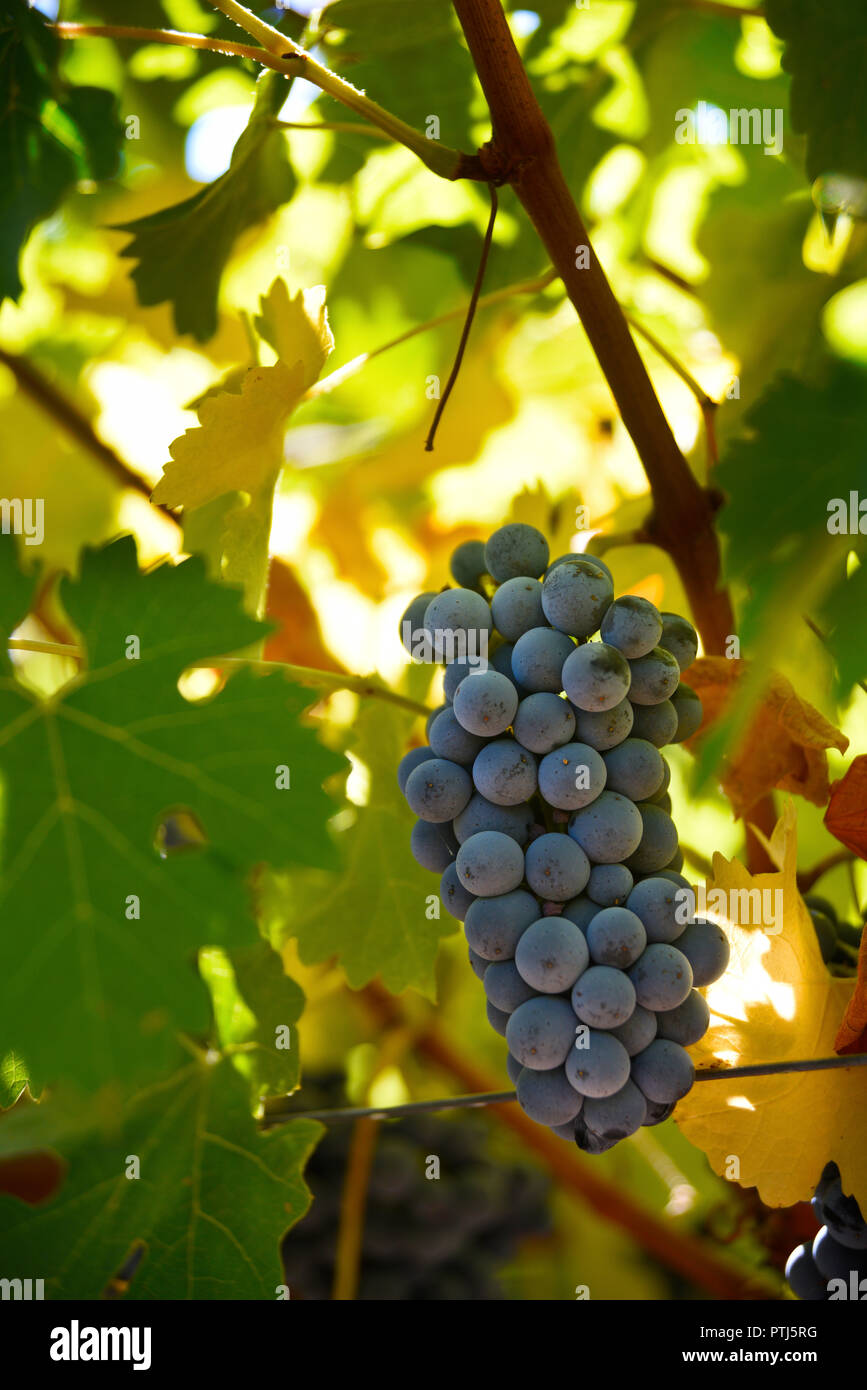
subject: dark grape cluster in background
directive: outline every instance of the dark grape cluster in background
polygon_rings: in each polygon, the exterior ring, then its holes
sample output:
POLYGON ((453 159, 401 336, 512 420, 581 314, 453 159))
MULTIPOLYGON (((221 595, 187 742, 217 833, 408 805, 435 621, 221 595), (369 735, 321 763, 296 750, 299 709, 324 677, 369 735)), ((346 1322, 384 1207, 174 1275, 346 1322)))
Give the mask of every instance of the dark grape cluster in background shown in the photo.
POLYGON ((488 1020, 509 1044, 508 1069, 524 1112, 588 1152, 602 1152, 641 1127, 665 1120, 694 1082, 694 1066, 686 1049, 705 1034, 710 1013, 700 989, 720 977, 728 964, 729 944, 721 928, 678 912, 677 890, 688 889, 668 792, 670 771, 660 749, 690 737, 702 722, 701 701, 681 677, 697 656, 697 635, 689 621, 632 594, 615 600, 611 574, 603 560, 579 553, 550 560, 546 539, 536 528, 518 522, 498 529, 487 541, 462 544, 451 558, 457 587, 420 595, 408 606, 401 624, 401 639, 414 656, 421 640, 431 659, 445 659, 444 705, 427 720, 428 745, 408 751, 398 769, 399 786, 417 817, 410 848, 420 865, 441 875, 441 898, 449 913, 464 922, 471 966, 485 987, 488 1020), (488 644, 488 662, 460 659, 458 638, 472 656, 488 644))
MULTIPOLYGON (((502 1300, 507 1296, 496 1272, 516 1255, 523 1240, 549 1234, 548 1179, 531 1168, 491 1161, 487 1128, 477 1117, 462 1116, 451 1120, 415 1115, 383 1126, 376 1141, 366 1198, 358 1298, 369 1301, 502 1300), (440 1158, 440 1177, 425 1176, 430 1155, 440 1158)), ((304 1171, 314 1199, 307 1215, 286 1236, 282 1250, 285 1278, 293 1298, 328 1301, 332 1296, 342 1191, 353 1126, 343 1122, 327 1130, 304 1171)), ((321 1103, 334 1107, 347 1104, 338 1079, 329 1077, 317 1083, 321 1103)), ((306 1106, 317 1085, 305 1081, 303 1096, 306 1106)))
POLYGON ((860 1280, 867 1278, 867 1227, 856 1199, 843 1193, 839 1169, 833 1161, 825 1166, 812 1201, 814 1213, 822 1227, 812 1241, 801 1244, 792 1253, 786 1265, 786 1277, 793 1292, 800 1300, 827 1301, 835 1297, 861 1300, 860 1280), (842 1280, 845 1287, 841 1294, 839 1285, 829 1290, 831 1280, 842 1280))

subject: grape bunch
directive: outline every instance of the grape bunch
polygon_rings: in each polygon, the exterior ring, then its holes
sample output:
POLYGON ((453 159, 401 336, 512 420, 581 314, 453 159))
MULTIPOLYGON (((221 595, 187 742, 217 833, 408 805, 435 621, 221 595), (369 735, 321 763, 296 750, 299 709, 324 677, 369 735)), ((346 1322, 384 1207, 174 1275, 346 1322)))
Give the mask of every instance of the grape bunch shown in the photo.
POLYGON ((827 899, 817 894, 806 894, 804 898, 819 944, 823 960, 836 973, 853 973, 861 943, 863 923, 856 925, 840 921, 835 906, 827 899))
POLYGON ((861 1280, 867 1278, 867 1225, 854 1198, 843 1193, 840 1172, 835 1162, 829 1162, 825 1167, 812 1199, 814 1213, 822 1227, 812 1241, 801 1244, 791 1254, 786 1266, 786 1277, 791 1289, 800 1300, 827 1301, 837 1298, 858 1299, 862 1297, 861 1280), (828 1288, 833 1280, 841 1280, 844 1287, 828 1288))
POLYGON ((710 1011, 699 990, 721 976, 728 962, 729 944, 720 927, 691 917, 668 789, 671 771, 660 749, 690 737, 702 722, 701 701, 680 678, 697 654, 697 636, 689 621, 632 594, 615 600, 611 575, 603 560, 571 553, 549 564, 548 542, 534 527, 518 523, 498 529, 486 543, 468 542, 456 549, 450 566, 458 587, 414 598, 401 620, 402 641, 414 659, 420 649, 446 664, 443 705, 427 719, 428 745, 408 751, 398 769, 398 784, 416 817, 410 848, 419 865, 441 874, 441 902, 465 927, 471 966, 484 985, 489 1023, 508 1041, 508 1071, 524 1112, 588 1152, 600 1153, 637 1129, 666 1119, 692 1085, 695 1069, 687 1051, 706 1031, 710 1011))
MULTIPOLYGON (((496 1272, 515 1255, 523 1239, 548 1235, 548 1179, 526 1166, 506 1166, 489 1158, 487 1126, 475 1117, 445 1120, 416 1116, 388 1124, 377 1138, 368 1185, 357 1297, 366 1301, 501 1300, 507 1296, 496 1272), (440 1177, 427 1178, 431 1154, 440 1157, 440 1177)), ((305 1175, 314 1197, 309 1213, 285 1236, 282 1251, 285 1278, 293 1298, 322 1301, 331 1299, 343 1185, 353 1126, 339 1123, 327 1131, 308 1163, 305 1175)), ((331 1105, 346 1104, 338 1078, 320 1079, 320 1099, 331 1105)), ((309 1104, 310 1086, 305 1081, 304 1102, 309 1104)))

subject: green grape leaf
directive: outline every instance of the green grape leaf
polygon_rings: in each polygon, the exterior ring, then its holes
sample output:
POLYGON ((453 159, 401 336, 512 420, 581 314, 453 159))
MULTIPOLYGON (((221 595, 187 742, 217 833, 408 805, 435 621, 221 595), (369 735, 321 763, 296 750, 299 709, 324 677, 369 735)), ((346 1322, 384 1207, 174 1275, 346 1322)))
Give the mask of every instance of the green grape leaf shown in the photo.
POLYGON ((34 226, 52 214, 79 179, 108 179, 116 170, 121 133, 114 94, 102 88, 70 85, 57 73, 61 44, 40 14, 20 2, 0 4, 0 148, 5 149, 4 174, 0 190, 0 302, 7 297, 17 299, 22 289, 18 265, 20 250, 34 226))
MULTIPOLYGON (((145 1247, 127 1297, 140 1302, 155 1299, 276 1299, 282 1279, 279 1253, 280 1237, 306 1210, 310 1199, 300 1171, 322 1128, 313 1122, 298 1120, 264 1135, 256 1132, 243 1081, 220 1054, 208 1054, 128 1099, 113 1126, 72 1141, 63 1148, 68 1170, 59 1191, 36 1209, 10 1196, 0 1196, 0 1239, 6 1270, 40 1271, 48 1299, 98 1299, 136 1248, 145 1247)), ((37 1148, 50 1143, 51 1105, 35 1107, 34 1121, 43 1120, 49 1137, 40 1142, 37 1122, 31 1132, 37 1148)))
POLYGON ((263 941, 255 945, 226 952, 216 948, 208 948, 199 953, 200 970, 211 994, 220 1048, 229 1052, 235 1069, 249 1081, 254 1104, 263 1096, 290 1093, 298 1085, 299 1057, 296 1024, 304 1005, 304 995, 298 985, 286 975, 279 955, 263 941))
POLYGON ((831 171, 867 178, 867 133, 863 117, 863 96, 867 75, 867 10, 862 4, 829 4, 824 0, 767 0, 764 11, 768 24, 785 43, 781 66, 792 75, 790 117, 794 131, 807 135, 807 172, 811 180, 831 171))
POLYGON ((207 581, 200 558, 139 573, 133 541, 127 537, 100 551, 85 551, 79 580, 66 582, 60 594, 86 656, 79 676, 46 701, 11 679, 0 677, 0 763, 5 781, 5 823, 0 901, 6 946, 0 981, 0 1053, 19 1048, 32 1066, 35 1081, 69 1079, 91 1087, 112 1077, 140 1076, 165 1061, 174 1028, 205 1026, 207 995, 194 970, 193 952, 202 945, 234 946, 252 936, 245 877, 259 863, 331 866, 336 858, 324 825, 332 807, 322 781, 344 763, 300 722, 311 696, 277 676, 240 671, 212 698, 190 702, 177 689, 178 676, 193 662, 246 645, 265 629, 242 612, 238 591, 207 581), (159 857, 154 837, 167 811, 188 806, 204 830, 208 845, 159 857), (133 637, 139 642, 139 659, 126 659, 133 637))
POLYGON ((393 707, 371 702, 356 719, 351 750, 369 771, 368 803, 358 809, 356 822, 338 836, 345 859, 340 875, 308 875, 304 881, 272 875, 263 889, 261 908, 265 922, 278 939, 297 938, 301 960, 311 964, 337 955, 352 988, 359 988, 378 975, 389 990, 396 994, 411 985, 433 998, 435 992, 433 972, 440 937, 455 930, 456 922, 439 903, 437 877, 418 866, 409 851, 409 836, 414 819, 396 785, 396 766, 404 752, 413 717, 393 707), (437 910, 443 915, 428 917, 428 910, 437 910))
POLYGON ((0 1059, 0 1109, 7 1109, 14 1104, 29 1082, 29 1068, 23 1057, 14 1051, 10 1051, 0 1059))
POLYGON ((255 105, 247 126, 235 146, 228 171, 187 200, 117 227, 134 237, 120 254, 139 261, 132 273, 140 304, 148 306, 171 301, 177 330, 205 342, 216 333, 218 294, 222 273, 239 236, 292 198, 296 182, 286 155, 284 134, 272 124, 288 93, 286 82, 278 73, 265 72, 259 80, 255 105))
POLYGON ((6 643, 9 636, 26 616, 33 601, 38 575, 36 569, 26 574, 19 566, 15 542, 3 536, 0 540, 0 642, 0 674, 8 674, 12 668, 6 643))

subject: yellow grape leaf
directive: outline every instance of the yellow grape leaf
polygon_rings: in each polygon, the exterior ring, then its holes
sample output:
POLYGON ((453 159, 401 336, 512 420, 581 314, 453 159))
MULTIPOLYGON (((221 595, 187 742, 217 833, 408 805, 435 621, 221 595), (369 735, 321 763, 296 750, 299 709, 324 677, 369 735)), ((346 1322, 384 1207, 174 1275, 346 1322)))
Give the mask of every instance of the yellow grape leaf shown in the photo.
MULTIPOLYGON (((768 847, 779 871, 753 876, 737 861, 715 854, 707 890, 782 890, 783 928, 774 935, 761 925, 737 925, 729 919, 744 912, 706 912, 726 930, 732 950, 729 968, 721 979, 704 991, 711 1010, 710 1028, 701 1042, 689 1050, 698 1069, 833 1056, 835 1037, 854 990, 855 980, 831 976, 822 960, 816 935, 796 883, 797 821, 794 801, 788 800, 768 847)), ((732 1157, 739 1161, 738 1182, 745 1187, 755 1187, 766 1206, 787 1206, 810 1199, 825 1164, 833 1159, 840 1168, 844 1192, 867 1204, 867 1068, 699 1082, 676 1109, 676 1119, 685 1136, 705 1153, 715 1173, 729 1177, 732 1157)))
POLYGON ((325 362, 334 347, 334 340, 328 322, 325 301, 325 286, 317 286, 290 297, 285 281, 278 277, 260 301, 261 314, 254 319, 255 330, 275 351, 279 360, 288 364, 300 360, 303 366, 305 391, 318 379, 325 362))
POLYGON ((576 508, 580 500, 571 494, 561 501, 554 502, 543 483, 539 482, 534 488, 526 487, 513 499, 507 520, 535 526, 548 539, 551 560, 572 550, 570 542, 577 529, 576 520, 576 508))

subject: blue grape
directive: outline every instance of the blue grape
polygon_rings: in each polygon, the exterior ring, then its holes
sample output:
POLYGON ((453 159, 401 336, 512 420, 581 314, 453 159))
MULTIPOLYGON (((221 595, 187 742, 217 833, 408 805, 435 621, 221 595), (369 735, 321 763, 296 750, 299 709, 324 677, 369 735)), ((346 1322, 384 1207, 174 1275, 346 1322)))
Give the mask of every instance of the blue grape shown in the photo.
POLYGON ((598 751, 605 751, 618 745, 627 739, 633 728, 634 718, 633 708, 628 699, 624 699, 610 710, 597 712, 590 712, 574 709, 576 724, 575 732, 577 740, 584 742, 598 751))
POLYGON ((507 1026, 511 1015, 503 1011, 498 1009, 488 1000, 486 1003, 486 1015, 489 1023, 494 1030, 501 1036, 505 1038, 507 1031, 507 1026))
POLYGON ((561 915, 539 918, 525 930, 518 943, 515 955, 515 964, 521 976, 533 990, 548 994, 559 994, 571 989, 589 962, 588 948, 583 934, 575 924, 561 915))
POLYGON ((511 738, 494 740, 481 749, 473 764, 472 775, 476 789, 489 801, 500 806, 512 806, 525 802, 535 794, 537 787, 537 764, 535 756, 511 738))
POLYGON ((518 705, 518 693, 513 682, 499 672, 490 668, 486 671, 476 672, 465 678, 457 688, 453 702, 454 713, 462 727, 471 733, 488 736, 495 736, 504 732, 510 726, 518 705))
POLYGON ((594 902, 584 895, 578 895, 564 904, 560 915, 573 922, 586 935, 587 926, 600 909, 594 902))
POLYGON ((527 843, 534 820, 534 812, 528 804, 509 806, 494 805, 478 792, 474 792, 466 807, 453 821, 454 834, 459 845, 464 843, 470 836, 481 831, 490 830, 498 831, 511 836, 522 847, 527 843))
POLYGON ((850 1249, 867 1250, 867 1224, 863 1219, 857 1199, 843 1193, 841 1176, 837 1163, 829 1162, 824 1169, 812 1200, 813 1209, 821 1225, 827 1226, 834 1239, 850 1249))
POLYGON ((574 1011, 581 1022, 598 1029, 612 1029, 626 1022, 634 1010, 636 1003, 636 992, 628 976, 621 970, 605 965, 592 965, 582 973, 572 989, 571 1000, 574 1011))
POLYGON ((405 794, 406 784, 410 773, 423 762, 428 761, 436 756, 428 745, 411 749, 401 758, 397 771, 398 784, 401 792, 405 794))
POLYGON ((471 967, 478 978, 483 980, 488 967, 491 963, 483 957, 477 954, 472 948, 468 948, 468 956, 471 967))
POLYGON ((679 845, 668 864, 665 867, 666 871, 678 871, 683 868, 684 860, 683 853, 679 845))
POLYGON ((469 540, 457 545, 450 558, 450 571, 457 584, 463 588, 470 589, 478 589, 481 576, 486 572, 485 543, 480 540, 469 540))
POLYGON ((628 738, 618 746, 606 752, 603 757, 607 771, 606 785, 609 790, 620 793, 637 802, 651 799, 664 780, 664 762, 657 748, 647 740, 636 738, 628 738))
POLYGON ((851 1273, 855 1272, 859 1279, 867 1272, 867 1251, 851 1249, 836 1240, 827 1226, 823 1226, 814 1238, 812 1246, 812 1256, 818 1271, 827 1279, 844 1279, 848 1285, 851 1273))
POLYGON ((601 910, 593 919, 587 929, 587 943, 592 959, 596 964, 615 967, 623 970, 635 962, 645 948, 647 940, 644 927, 637 915, 623 907, 612 906, 601 910))
POLYGON ((834 922, 823 913, 811 908, 809 915, 818 940, 823 961, 828 962, 835 954, 837 947, 837 931, 834 922))
POLYGON ((811 1242, 804 1242, 793 1251, 786 1264, 785 1276, 793 1292, 800 1300, 815 1301, 827 1301, 828 1295, 827 1283, 818 1270, 812 1256, 811 1242))
POLYGON ((686 878, 680 873, 676 871, 668 869, 658 871, 654 877, 665 879, 679 887, 690 890, 691 886, 686 878))
POLYGON ((588 1098, 584 1103, 582 1115, 584 1126, 602 1139, 616 1142, 637 1132, 645 1122, 647 1111, 646 1101, 641 1091, 631 1080, 627 1080, 621 1088, 613 1094, 602 1098, 588 1098))
POLYGON ((569 822, 568 833, 583 849, 593 863, 624 863, 639 845, 643 828, 641 815, 633 802, 617 793, 605 790, 588 806, 575 812, 569 822))
POLYGON ((624 1047, 612 1034, 591 1029, 570 1050, 566 1062, 566 1074, 572 1086, 585 1097, 599 1099, 616 1094, 626 1083, 630 1075, 630 1058, 624 1047), (582 1040, 587 1046, 577 1046, 582 1040))
POLYGON ((474 900, 473 896, 462 885, 457 874, 456 862, 452 861, 446 868, 442 875, 440 883, 440 898, 450 915, 459 920, 464 920, 474 900))
POLYGON ((487 641, 493 629, 493 621, 489 605, 482 595, 471 589, 446 589, 431 600, 425 612, 424 628, 437 660, 450 660, 463 657, 467 651, 485 651, 487 641))
POLYGON ((536 996, 536 991, 528 985, 519 972, 514 959, 488 964, 484 979, 484 986, 487 999, 499 1010, 508 1014, 512 1013, 519 1005, 536 996))
POLYGON ((485 547, 485 558, 487 570, 498 584, 516 577, 527 577, 538 578, 544 571, 549 561, 549 547, 546 539, 535 527, 522 523, 509 523, 497 529, 489 538, 485 547))
POLYGON ((675 1107, 675 1103, 663 1104, 647 1100, 647 1117, 644 1122, 646 1126, 650 1127, 662 1123, 672 1115, 675 1107))
POLYGON ((478 664, 474 664, 464 659, 457 659, 446 665, 443 686, 443 694, 448 704, 452 703, 458 684, 475 670, 480 668, 478 664))
POLYGON ((551 1131, 558 1137, 571 1143, 575 1143, 575 1134, 576 1124, 575 1120, 572 1120, 562 1125, 554 1125, 550 1126, 551 1131))
POLYGON ((545 620, 541 602, 542 586, 537 578, 518 577, 506 581, 496 591, 491 602, 491 610, 496 630, 509 641, 514 642, 528 630, 543 625, 545 620))
POLYGON ((429 736, 431 749, 435 757, 446 759, 464 765, 471 764, 485 745, 485 739, 464 729, 457 719, 452 709, 446 709, 440 713, 432 723, 429 736))
POLYGON ((562 690, 562 670, 567 657, 575 650, 574 644, 566 634, 541 626, 524 633, 515 643, 511 656, 512 671, 515 681, 528 692, 551 692, 557 694, 562 690))
POLYGON ((624 864, 598 864, 592 866, 586 889, 586 896, 600 908, 622 905, 633 887, 633 874, 624 864))
POLYGON ((402 644, 407 652, 412 655, 414 646, 424 642, 424 620, 427 607, 436 595, 433 591, 421 593, 412 600, 403 613, 400 621, 399 630, 402 644))
POLYGON ((583 1114, 580 1114, 574 1122, 574 1137, 577 1147, 582 1151, 592 1155, 599 1155, 606 1152, 615 1146, 618 1141, 614 1139, 607 1139, 597 1134, 584 1123, 583 1114))
MULTIPOLYGON (((667 795, 671 779, 671 772, 670 767, 665 758, 660 755, 660 759, 663 767, 663 779, 655 793, 641 799, 657 804, 662 804, 664 799, 667 795)), ((670 796, 668 799, 670 805, 670 796)))
POLYGON ((518 684, 513 675, 511 659, 515 644, 511 642, 502 642, 493 651, 489 659, 489 665, 495 670, 504 675, 517 686, 518 684))
POLYGON ((425 727, 426 735, 429 738, 431 728, 433 723, 440 713, 446 711, 449 707, 448 703, 444 702, 437 707, 430 711, 426 719, 425 727))
POLYGON ((626 595, 613 601, 601 622, 600 634, 603 641, 619 650, 627 659, 635 659, 646 655, 656 647, 662 634, 663 625, 661 616, 655 606, 647 600, 636 595, 626 595))
POLYGON ((469 801, 472 794, 472 781, 466 769, 446 759, 432 758, 420 764, 409 774, 405 789, 406 800, 415 815, 424 820, 441 823, 453 819, 462 811, 469 801))
POLYGON ((670 816, 659 807, 651 803, 637 806, 642 823, 642 833, 639 845, 631 855, 626 857, 625 861, 632 872, 652 873, 669 866, 678 847, 676 826, 670 816))
POLYGON ((528 891, 518 889, 505 894, 483 899, 473 898, 465 919, 465 933, 468 944, 477 954, 491 961, 513 958, 521 935, 531 923, 539 917, 539 903, 528 891))
POLYGON ((634 986, 638 1003, 649 1009, 660 1011, 675 1008, 686 999, 693 985, 693 973, 688 958, 676 947, 666 943, 651 943, 627 973, 634 986))
POLYGON ((562 1065, 570 1051, 574 1036, 575 1020, 571 1007, 565 999, 554 996, 535 997, 521 1005, 510 1015, 505 1037, 510 1051, 524 1066, 534 1070, 549 1070, 562 1065))
POLYGON ((542 585, 542 605, 545 616, 552 627, 564 633, 583 638, 588 637, 598 629, 604 615, 613 598, 613 583, 603 570, 590 559, 583 557, 577 560, 568 560, 548 571, 542 585))
POLYGON ((634 1011, 624 1023, 610 1030, 613 1036, 621 1042, 631 1056, 643 1051, 657 1035, 658 1016, 653 1012, 636 1003, 634 1011))
POLYGON ((684 683, 680 683, 671 697, 671 702, 674 707, 678 720, 677 728, 671 742, 676 743, 682 742, 688 739, 697 731, 701 724, 703 715, 703 708, 701 700, 694 690, 684 683))
POLYGON ((588 712, 606 712, 620 704, 630 689, 630 664, 617 649, 599 641, 593 641, 577 647, 567 657, 562 669, 562 686, 570 702, 578 709, 588 712))
POLYGON ((691 904, 695 899, 685 899, 684 893, 691 890, 685 879, 681 884, 671 881, 663 872, 657 876, 645 878, 635 886, 626 901, 626 906, 640 918, 645 928, 648 941, 669 943, 678 939, 682 934, 686 925, 685 914, 692 912, 691 904), (677 919, 684 916, 683 921, 677 919))
POLYGON ((410 849, 417 863, 429 871, 442 873, 456 857, 458 850, 458 843, 450 823, 437 823, 420 820, 414 824, 410 839, 410 849))
POLYGON ((632 1058, 632 1078, 648 1099, 659 1104, 673 1104, 686 1095, 693 1085, 695 1071, 693 1062, 688 1053, 678 1043, 658 1037, 641 1052, 632 1058))
POLYGON ((605 787, 606 771, 604 762, 600 754, 582 742, 567 744, 545 756, 539 765, 538 780, 540 793, 547 804, 562 810, 573 810, 586 806, 596 799, 605 787))
POLYGON ((584 1104, 582 1096, 571 1086, 561 1066, 554 1069, 542 1071, 523 1068, 516 1083, 517 1099, 522 1109, 535 1122, 553 1127, 573 1122, 584 1104))
POLYGON ((528 845, 524 858, 526 879, 532 890, 547 901, 563 902, 577 895, 585 886, 589 877, 590 866, 586 855, 579 845, 564 834, 548 833, 539 836, 528 845))
POLYGON ((575 716, 571 705, 558 695, 550 692, 538 692, 529 695, 520 702, 513 722, 514 738, 527 750, 540 755, 551 753, 556 748, 569 743, 575 728, 575 716))
POLYGON ((586 552, 569 552, 554 560, 549 566, 546 574, 563 564, 572 561, 588 561, 599 569, 613 582, 613 577, 610 567, 600 556, 586 552))
POLYGON ((698 648, 698 639, 696 631, 689 621, 678 614, 662 611, 661 616, 663 627, 658 646, 673 655, 682 673, 695 661, 698 648))
POLYGON ((696 989, 692 989, 683 1003, 672 1009, 661 1012, 658 1016, 658 1036, 686 1047, 694 1045, 704 1036, 709 1024, 710 1011, 706 1000, 696 989))
POLYGON ((655 705, 644 705, 632 703, 633 715, 632 732, 635 737, 645 739, 659 749, 671 742, 677 730, 678 719, 673 704, 667 699, 655 705))
POLYGON ((677 941, 677 947, 691 965, 694 985, 700 989, 713 983, 724 974, 730 959, 730 945, 723 929, 715 923, 697 919, 686 927, 677 941))
POLYGON ((522 1065, 511 1053, 507 1053, 506 1067, 509 1078, 513 1085, 517 1085, 518 1076, 525 1070, 522 1065))
POLYGON ((677 660, 668 652, 658 647, 648 654, 629 662, 631 677, 629 697, 633 705, 654 706, 668 699, 675 691, 680 679, 680 672, 677 660))
POLYGON ((515 840, 500 831, 481 831, 470 837, 461 845, 455 862, 460 882, 470 892, 479 897, 501 896, 517 888, 524 876, 524 853, 515 840))

